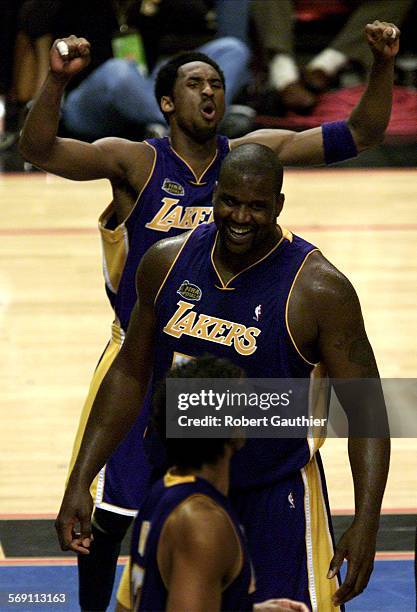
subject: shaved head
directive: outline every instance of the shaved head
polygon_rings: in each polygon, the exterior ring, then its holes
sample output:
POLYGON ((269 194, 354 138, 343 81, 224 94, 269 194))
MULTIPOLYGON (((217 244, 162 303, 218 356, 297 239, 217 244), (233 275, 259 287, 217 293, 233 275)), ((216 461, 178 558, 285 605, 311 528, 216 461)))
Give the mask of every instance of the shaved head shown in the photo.
POLYGON ((276 155, 270 148, 264 145, 253 143, 239 145, 232 149, 223 162, 220 172, 219 179, 220 184, 226 177, 248 175, 267 177, 271 177, 273 180, 275 195, 279 195, 281 191, 283 179, 283 168, 276 155))

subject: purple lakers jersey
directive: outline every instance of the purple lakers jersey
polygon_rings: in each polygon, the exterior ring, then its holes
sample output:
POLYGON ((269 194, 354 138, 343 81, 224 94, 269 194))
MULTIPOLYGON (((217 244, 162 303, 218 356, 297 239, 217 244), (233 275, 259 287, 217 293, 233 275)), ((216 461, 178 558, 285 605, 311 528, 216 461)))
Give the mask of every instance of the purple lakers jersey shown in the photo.
POLYGON ((152 171, 130 214, 122 224, 118 225, 112 205, 105 211, 100 219, 100 228, 103 246, 103 264, 107 293, 123 329, 126 330, 132 309, 136 301, 135 278, 136 269, 144 253, 156 242, 162 239, 176 235, 212 220, 212 193, 223 160, 229 151, 228 139, 223 136, 217 136, 217 153, 202 175, 198 179, 187 163, 172 149, 168 138, 147 140, 146 144, 154 149, 155 155, 152 171))
MULTIPOLYGON (((154 380, 161 380, 179 356, 194 357, 207 353, 230 360, 244 370, 248 378, 308 378, 315 365, 304 359, 293 341, 286 319, 286 309, 296 277, 307 257, 316 250, 314 246, 285 230, 280 241, 268 254, 224 284, 215 267, 213 256, 217 233, 216 227, 213 223, 196 228, 190 235, 162 286, 156 299, 157 331, 155 342, 155 361, 154 380)), ((308 440, 304 439, 250 439, 232 460, 232 487, 248 487, 273 482, 302 467, 310 460, 312 453, 308 440)), ((308 386, 305 393, 305 401, 308 402, 308 386)))
POLYGON ((191 475, 182 477, 172 475, 169 471, 165 477, 155 484, 140 510, 134 526, 131 555, 132 569, 131 576, 133 597, 137 597, 137 590, 141 588, 138 610, 158 612, 166 609, 167 597, 167 591, 159 570, 157 559, 157 552, 160 535, 166 521, 171 513, 181 504, 191 497, 196 495, 208 497, 224 510, 230 519, 240 543, 242 554, 242 565, 239 574, 225 589, 222 594, 221 610, 229 612, 234 611, 245 612, 252 609, 249 592, 251 586, 251 568, 245 540, 242 534, 238 520, 227 498, 223 495, 206 480, 191 475))

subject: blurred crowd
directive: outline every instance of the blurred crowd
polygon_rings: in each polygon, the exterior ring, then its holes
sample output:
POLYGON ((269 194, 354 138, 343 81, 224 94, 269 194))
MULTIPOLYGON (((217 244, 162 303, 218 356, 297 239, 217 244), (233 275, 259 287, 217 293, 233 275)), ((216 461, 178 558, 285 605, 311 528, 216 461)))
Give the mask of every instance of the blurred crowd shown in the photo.
MULTIPOLYGON (((0 147, 4 149, 16 140, 27 105, 41 86, 48 70, 50 46, 55 39, 74 34, 87 38, 91 42, 92 58, 90 66, 69 84, 63 105, 60 129, 62 133, 90 141, 109 135, 139 139, 149 136, 163 136, 167 129, 153 94, 154 75, 165 59, 182 50, 200 50, 215 59, 224 71, 227 85, 226 98, 228 109, 221 130, 232 138, 251 130, 256 113, 284 116, 288 113, 311 114, 322 92, 342 86, 352 75, 357 82, 364 80, 371 61, 371 55, 363 34, 364 25, 377 19, 394 23, 415 39, 410 15, 416 14, 413 0, 149 0, 4 0, 4 12, 0 27, 0 95, 5 103, 5 119, 0 147)), ((412 52, 403 63, 415 76, 417 61, 412 52)), ((407 74, 407 85, 417 84, 407 74)))

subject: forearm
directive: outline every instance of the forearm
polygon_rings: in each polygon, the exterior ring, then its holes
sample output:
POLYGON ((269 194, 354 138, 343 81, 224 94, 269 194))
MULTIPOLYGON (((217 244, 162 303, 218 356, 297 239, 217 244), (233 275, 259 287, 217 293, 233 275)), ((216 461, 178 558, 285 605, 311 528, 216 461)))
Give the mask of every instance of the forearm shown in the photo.
POLYGON ((88 487, 96 475, 131 428, 140 411, 146 392, 146 386, 120 368, 112 368, 104 378, 96 397, 84 433, 79 453, 70 478, 70 483, 88 487))
POLYGON ((390 450, 390 438, 349 438, 348 448, 354 486, 355 504, 355 521, 369 524, 377 528, 379 521, 379 516, 389 468, 390 450))
POLYGON ((19 149, 22 156, 26 159, 35 164, 41 164, 47 162, 56 142, 59 120, 61 100, 65 89, 66 81, 57 79, 50 73, 47 77, 42 88, 33 103, 23 128, 20 140, 19 149))
POLYGON ((392 95, 394 71, 394 58, 374 61, 370 74, 367 87, 361 99, 358 104, 351 113, 348 123, 357 146, 358 150, 363 150, 379 144, 383 141, 384 133, 388 125, 391 113, 392 103, 392 95))
POLYGON ((36 89, 36 94, 40 91, 48 75, 49 67, 49 51, 52 44, 52 36, 49 34, 45 34, 45 35, 35 40, 34 45, 36 58, 38 66, 36 89))

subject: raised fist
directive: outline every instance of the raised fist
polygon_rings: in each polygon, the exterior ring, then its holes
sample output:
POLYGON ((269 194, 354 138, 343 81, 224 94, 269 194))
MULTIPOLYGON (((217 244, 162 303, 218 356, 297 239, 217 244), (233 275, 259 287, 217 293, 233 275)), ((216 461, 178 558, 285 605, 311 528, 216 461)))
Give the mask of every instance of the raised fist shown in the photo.
POLYGON ((71 35, 69 37, 55 40, 51 48, 50 55, 50 67, 51 71, 55 77, 64 80, 68 80, 73 76, 85 68, 90 62, 90 44, 85 38, 81 38, 71 35))

